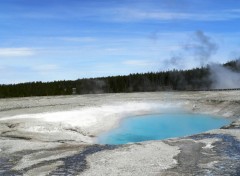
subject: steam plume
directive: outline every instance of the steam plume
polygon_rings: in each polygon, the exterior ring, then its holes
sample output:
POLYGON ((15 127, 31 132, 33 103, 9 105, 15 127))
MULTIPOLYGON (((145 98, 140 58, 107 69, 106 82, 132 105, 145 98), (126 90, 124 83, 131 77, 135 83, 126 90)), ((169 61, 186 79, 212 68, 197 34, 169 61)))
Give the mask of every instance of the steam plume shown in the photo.
MULTIPOLYGON (((199 30, 194 33, 191 37, 191 41, 189 42, 183 47, 184 51, 189 52, 193 54, 194 55, 193 59, 201 64, 201 66, 205 66, 207 64, 211 61, 211 57, 216 53, 218 49, 218 45, 208 36, 203 32, 199 30)), ((231 69, 215 63, 209 65, 209 69, 210 73, 209 76, 204 79, 209 79, 212 83, 211 88, 216 89, 240 88, 240 58, 236 63, 236 69, 234 70, 231 69)), ((179 67, 183 68, 185 66, 181 66, 181 62, 183 62, 184 60, 182 55, 183 51, 182 51, 176 55, 165 61, 165 65, 168 66, 170 65, 179 68, 179 67)), ((188 61, 186 60, 185 60, 186 63, 188 61)), ((179 86, 183 86, 185 85, 181 85, 179 86)))
POLYGON ((212 41, 211 37, 208 36, 203 32, 199 30, 198 30, 191 35, 191 40, 186 43, 182 48, 182 51, 175 53, 174 54, 170 59, 166 60, 165 61, 165 65, 168 66, 173 66, 176 68, 184 68, 184 64, 180 64, 183 62, 189 62, 189 57, 187 61, 186 57, 184 60, 184 54, 186 51, 188 56, 189 54, 189 53, 194 55, 193 60, 198 63, 202 66, 206 65, 210 60, 212 56, 216 53, 218 49, 218 45, 213 41, 212 41))
POLYGON ((206 65, 209 61, 213 54, 215 54, 218 48, 218 45, 214 42, 212 41, 210 37, 206 35, 201 31, 200 30, 195 32, 192 38, 193 38, 193 42, 184 46, 187 51, 191 51, 195 56, 195 60, 196 58, 199 62, 200 61, 201 66, 202 66, 206 65))
MULTIPOLYGON (((210 78, 212 82, 212 88, 215 89, 223 89, 236 88, 240 88, 240 72, 236 72, 231 70, 228 68, 221 66, 223 65, 215 64, 211 64, 209 68, 210 68, 210 78)), ((240 59, 237 63, 237 67, 238 65, 240 68, 240 59)))

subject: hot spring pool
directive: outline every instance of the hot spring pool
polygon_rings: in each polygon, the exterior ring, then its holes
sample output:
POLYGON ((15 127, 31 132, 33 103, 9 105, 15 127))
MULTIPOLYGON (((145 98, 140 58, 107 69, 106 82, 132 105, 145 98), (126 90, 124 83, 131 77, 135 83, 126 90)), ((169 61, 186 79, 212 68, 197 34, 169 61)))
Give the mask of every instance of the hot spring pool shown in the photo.
POLYGON ((102 134, 97 139, 98 143, 103 144, 113 144, 115 145, 120 144, 124 144, 134 142, 138 142, 150 140, 157 140, 170 138, 177 137, 181 137, 195 134, 207 131, 213 129, 219 128, 232 122, 228 119, 211 116, 212 115, 192 114, 181 113, 179 114, 158 114, 138 116, 130 117, 125 119, 121 121, 118 128, 112 130, 102 134))

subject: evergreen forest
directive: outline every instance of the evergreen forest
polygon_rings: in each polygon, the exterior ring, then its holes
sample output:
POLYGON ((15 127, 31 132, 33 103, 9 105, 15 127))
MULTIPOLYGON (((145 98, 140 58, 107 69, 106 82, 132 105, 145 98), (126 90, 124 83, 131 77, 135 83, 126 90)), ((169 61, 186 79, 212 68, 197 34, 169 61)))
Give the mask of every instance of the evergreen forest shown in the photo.
MULTIPOLYGON (((84 94, 107 93, 117 93, 140 92, 165 91, 182 91, 203 90, 207 90, 211 89, 212 84, 212 80, 210 78, 211 71, 210 66, 205 66, 207 67, 196 68, 189 70, 175 70, 158 72, 138 73, 122 76, 121 75, 117 76, 102 77, 96 78, 80 79, 72 81, 67 80, 50 82, 32 82, 16 84, 0 85, 0 98, 18 97, 41 96, 69 95, 73 94, 84 94)), ((240 72, 240 64, 239 60, 235 60, 226 63, 221 66, 230 69, 235 72, 240 72)))

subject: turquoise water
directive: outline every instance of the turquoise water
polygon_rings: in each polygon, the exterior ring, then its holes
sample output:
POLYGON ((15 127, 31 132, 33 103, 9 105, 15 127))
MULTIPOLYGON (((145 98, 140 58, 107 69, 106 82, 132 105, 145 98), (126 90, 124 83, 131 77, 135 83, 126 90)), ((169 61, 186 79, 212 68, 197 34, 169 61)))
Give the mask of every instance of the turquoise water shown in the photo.
POLYGON ((115 145, 120 144, 124 144, 132 142, 138 142, 150 140, 157 140, 170 138, 175 137, 180 137, 199 133, 213 129, 219 128, 230 123, 230 120, 222 118, 212 116, 208 115, 196 114, 191 114, 182 113, 178 114, 159 114, 147 115, 131 117, 122 120, 118 128, 112 130, 99 136, 98 139, 98 143, 103 144, 113 144, 115 145))

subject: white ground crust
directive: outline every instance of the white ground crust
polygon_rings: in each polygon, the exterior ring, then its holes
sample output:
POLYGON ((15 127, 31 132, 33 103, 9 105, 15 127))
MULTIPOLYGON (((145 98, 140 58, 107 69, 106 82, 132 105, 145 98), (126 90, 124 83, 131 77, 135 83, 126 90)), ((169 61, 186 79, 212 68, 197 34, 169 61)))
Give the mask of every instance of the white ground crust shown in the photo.
POLYGON ((49 164, 41 167, 35 168, 27 172, 25 172, 27 173, 23 175, 28 176, 46 176, 50 174, 53 170, 58 169, 56 168, 60 166, 64 164, 63 163, 62 161, 58 161, 55 163, 49 164))
POLYGON ((17 152, 27 150, 39 150, 50 149, 58 147, 62 144, 58 143, 54 143, 44 142, 34 141, 20 140, 14 139, 16 140, 4 139, 0 139, 0 153, 1 151, 8 154, 17 152))
POLYGON ((134 176, 159 175, 162 170, 170 168, 176 166, 177 162, 173 157, 179 154, 180 150, 175 146, 171 146, 166 144, 162 142, 151 142, 147 143, 144 143, 140 145, 132 145, 110 151, 105 151, 94 154, 87 157, 87 160, 90 165, 90 169, 79 175, 90 176, 94 175, 103 176, 109 175, 113 176, 117 175, 134 176))
POLYGON ((226 134, 230 135, 234 137, 238 140, 240 141, 240 133, 239 129, 217 129, 215 130, 211 130, 210 133, 213 134, 226 134))
POLYGON ((27 168, 31 166, 42 162, 45 161, 45 162, 48 161, 54 160, 67 157, 67 156, 71 156, 75 154, 79 153, 79 151, 64 151, 59 154, 59 151, 52 151, 46 152, 48 151, 41 151, 43 152, 32 153, 34 154, 25 155, 20 161, 13 169, 16 170, 21 170, 25 168, 27 168))
MULTIPOLYGON (((66 129, 73 129, 83 133, 87 135, 96 135, 100 133, 108 130, 116 125, 124 117, 144 114, 162 112, 174 108, 178 108, 182 105, 179 103, 174 105, 170 103, 156 103, 146 102, 142 103, 138 102, 125 102, 124 104, 104 105, 97 107, 92 107, 84 108, 77 110, 73 110, 57 112, 53 112, 33 114, 29 114, 19 115, 8 117, 4 117, 0 118, 0 122, 3 121, 16 121, 21 124, 17 127, 25 132, 34 133, 55 133, 62 132, 66 129), (44 125, 43 122, 47 122, 44 125)), ((81 139, 86 142, 92 142, 87 139, 81 139)))
POLYGON ((215 138, 210 138, 208 139, 204 139, 197 141, 200 142, 201 142, 205 144, 206 145, 202 148, 207 149, 212 149, 214 147, 213 144, 214 143, 220 140, 215 138))

